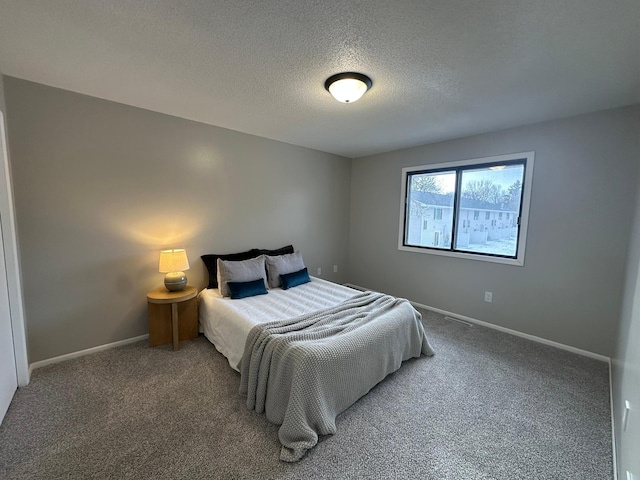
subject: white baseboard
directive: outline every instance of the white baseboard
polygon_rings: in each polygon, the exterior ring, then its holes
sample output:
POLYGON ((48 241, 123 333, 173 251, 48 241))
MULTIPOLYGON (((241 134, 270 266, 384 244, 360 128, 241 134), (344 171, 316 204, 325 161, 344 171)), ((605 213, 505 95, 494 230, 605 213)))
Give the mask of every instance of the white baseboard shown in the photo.
POLYGON ((58 363, 75 358, 98 352, 129 344, 148 339, 149 334, 143 335, 111 343, 94 347, 87 349, 59 356, 36 362, 30 364, 29 369, 30 373, 35 369, 43 367, 52 364, 58 363))
MULTIPOLYGON (((470 323, 475 324, 523 338, 539 343, 552 346, 560 349, 605 362, 610 362, 610 358, 605 356, 553 341, 500 326, 496 325, 477 319, 416 302, 410 301, 413 305, 417 307, 426 309, 470 323)), ((347 283, 346 286, 364 291, 369 289, 353 284, 347 283)))

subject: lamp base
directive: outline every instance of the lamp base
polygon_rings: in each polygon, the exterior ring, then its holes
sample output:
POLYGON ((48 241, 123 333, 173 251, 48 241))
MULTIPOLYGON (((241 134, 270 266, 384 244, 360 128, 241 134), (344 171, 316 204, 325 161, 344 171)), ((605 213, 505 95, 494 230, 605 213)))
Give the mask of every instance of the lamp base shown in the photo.
POLYGON ((187 283, 187 278, 184 272, 171 272, 166 274, 164 281, 165 287, 170 291, 182 291, 186 287, 187 283))

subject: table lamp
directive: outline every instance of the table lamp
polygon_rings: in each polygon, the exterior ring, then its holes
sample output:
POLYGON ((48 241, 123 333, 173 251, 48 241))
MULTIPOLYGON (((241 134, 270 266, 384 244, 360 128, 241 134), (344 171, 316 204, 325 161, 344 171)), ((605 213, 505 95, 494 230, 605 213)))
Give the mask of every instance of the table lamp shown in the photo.
POLYGON ((159 268, 159 272, 166 273, 164 281, 165 287, 170 291, 181 291, 187 286, 187 278, 184 271, 190 269, 185 249, 172 249, 170 250, 165 250, 160 252, 159 268))

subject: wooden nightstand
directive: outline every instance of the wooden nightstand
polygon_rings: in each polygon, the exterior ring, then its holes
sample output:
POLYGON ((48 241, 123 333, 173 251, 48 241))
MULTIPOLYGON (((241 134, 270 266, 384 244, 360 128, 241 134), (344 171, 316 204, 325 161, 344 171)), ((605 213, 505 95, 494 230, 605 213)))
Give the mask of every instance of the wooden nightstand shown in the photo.
POLYGON ((197 291, 196 287, 188 286, 183 290, 178 292, 169 292, 164 286, 147 293, 148 305, 149 331, 149 343, 151 347, 173 342, 173 350, 179 350, 179 341, 192 339, 198 336, 197 291))

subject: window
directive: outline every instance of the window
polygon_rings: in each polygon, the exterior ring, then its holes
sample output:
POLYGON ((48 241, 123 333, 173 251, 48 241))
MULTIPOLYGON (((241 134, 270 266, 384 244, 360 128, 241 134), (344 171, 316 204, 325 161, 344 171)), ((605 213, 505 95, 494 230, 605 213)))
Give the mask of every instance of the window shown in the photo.
POLYGON ((534 151, 518 154, 407 168, 402 169, 402 202, 398 248, 402 250, 475 259, 523 266, 534 157, 534 151), (484 218, 486 222, 470 222, 472 211, 474 220, 479 220, 481 211, 485 212, 484 218), (426 218, 433 219, 430 230, 426 229, 426 218))

